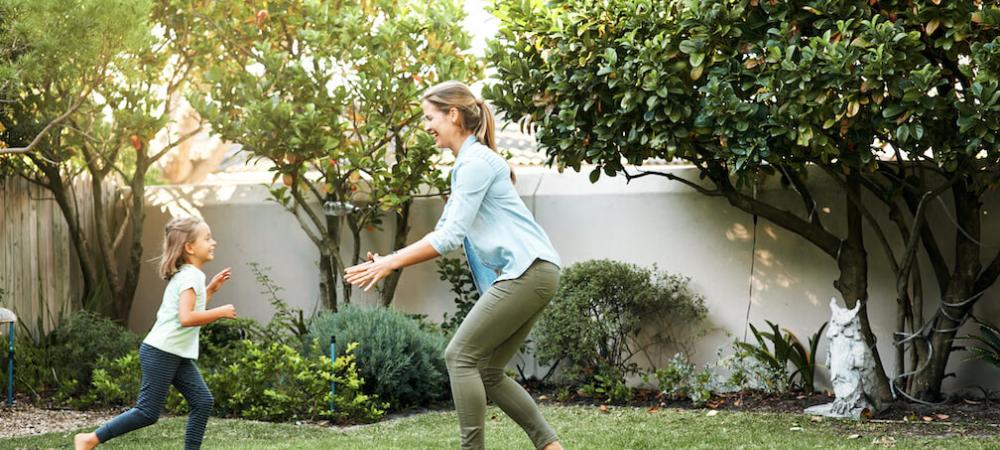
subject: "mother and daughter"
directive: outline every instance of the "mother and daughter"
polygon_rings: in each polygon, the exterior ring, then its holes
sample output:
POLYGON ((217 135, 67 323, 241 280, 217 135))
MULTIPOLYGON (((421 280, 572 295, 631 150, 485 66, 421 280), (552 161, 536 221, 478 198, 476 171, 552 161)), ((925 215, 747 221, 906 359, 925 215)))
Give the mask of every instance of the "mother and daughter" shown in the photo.
MULTIPOLYGON (((414 243, 385 256, 370 253, 367 262, 345 269, 345 280, 367 290, 395 270, 439 257, 462 246, 481 295, 447 346, 445 357, 459 423, 461 449, 484 449, 486 401, 490 399, 524 430, 536 449, 562 450, 557 434, 541 414, 533 399, 521 386, 505 374, 505 367, 517 352, 559 286, 560 259, 544 231, 534 219, 514 188, 515 176, 507 162, 497 153, 494 118, 489 106, 475 96, 466 84, 450 81, 429 88, 421 98, 424 129, 434 137, 438 148, 451 150, 456 158, 451 174, 451 191, 443 212, 433 231, 414 243)), ((231 276, 230 268, 221 271, 206 285, 202 266, 214 258, 215 243, 207 223, 195 218, 173 219, 166 227, 160 273, 168 282, 155 324, 140 347, 142 381, 137 406, 101 426, 94 432, 75 435, 76 450, 88 450, 109 439, 157 422, 171 384, 186 397, 190 410, 185 437, 185 449, 199 449, 214 400, 197 368, 199 326, 237 316, 232 304, 206 310, 207 302, 231 276)))

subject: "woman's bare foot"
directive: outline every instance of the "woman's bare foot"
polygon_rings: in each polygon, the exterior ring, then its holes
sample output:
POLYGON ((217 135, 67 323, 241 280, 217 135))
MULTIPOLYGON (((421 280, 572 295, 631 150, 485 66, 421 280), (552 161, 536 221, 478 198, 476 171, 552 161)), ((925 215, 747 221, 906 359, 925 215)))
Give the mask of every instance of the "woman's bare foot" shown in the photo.
POLYGON ((564 450, 559 441, 555 441, 546 445, 542 450, 564 450))
POLYGON ((75 450, 91 450, 99 444, 99 440, 96 434, 92 432, 90 433, 82 433, 74 435, 74 442, 75 450))

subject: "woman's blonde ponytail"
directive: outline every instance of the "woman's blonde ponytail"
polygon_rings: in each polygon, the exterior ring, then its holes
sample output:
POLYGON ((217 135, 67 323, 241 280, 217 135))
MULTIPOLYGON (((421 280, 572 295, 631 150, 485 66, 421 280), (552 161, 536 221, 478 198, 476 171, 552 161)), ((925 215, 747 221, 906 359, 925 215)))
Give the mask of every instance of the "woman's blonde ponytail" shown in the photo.
MULTIPOLYGON (((498 153, 495 131, 495 118, 491 109, 483 100, 476 98, 469 87, 463 83, 456 81, 445 81, 429 88, 423 95, 422 100, 433 104, 441 111, 447 113, 454 107, 460 114, 462 121, 462 128, 474 134, 479 142, 498 153)), ((509 162, 511 181, 516 182, 516 176, 509 162)))

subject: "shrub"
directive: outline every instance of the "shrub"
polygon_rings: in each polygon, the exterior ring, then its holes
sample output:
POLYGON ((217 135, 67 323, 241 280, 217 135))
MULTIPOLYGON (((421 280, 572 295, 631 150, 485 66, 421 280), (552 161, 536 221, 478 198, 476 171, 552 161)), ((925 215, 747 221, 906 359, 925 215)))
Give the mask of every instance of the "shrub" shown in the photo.
MULTIPOLYGON (((633 358, 643 347, 638 338, 646 324, 681 329, 697 323, 707 315, 703 297, 691 291, 688 285, 689 279, 651 269, 645 269, 631 264, 605 260, 593 260, 572 265, 564 270, 559 289, 540 319, 535 335, 536 353, 542 363, 566 363, 561 366, 563 378, 571 383, 591 383, 599 376, 623 380, 625 376, 640 373, 633 358)), ((681 338, 675 332, 656 344, 678 343, 681 338)))
POLYGON ((242 318, 231 320, 219 320, 201 327, 199 339, 200 349, 199 364, 212 365, 217 364, 224 364, 235 354, 234 349, 240 348, 242 340, 253 340, 257 342, 263 342, 263 327, 254 318, 242 318))
POLYGON ((52 332, 50 354, 56 370, 59 387, 57 397, 58 401, 72 404, 76 397, 84 393, 90 384, 93 369, 101 357, 115 359, 137 349, 141 338, 108 319, 88 311, 79 311, 71 316, 52 332))
POLYGON ((633 390, 627 386, 624 375, 612 368, 604 368, 595 372, 591 379, 592 381, 584 384, 580 390, 585 396, 592 397, 604 402, 616 404, 627 404, 632 398, 633 390))
POLYGON ((335 366, 331 369, 330 359, 322 355, 303 357, 292 347, 279 343, 261 345, 244 339, 237 361, 212 371, 205 380, 213 392, 220 415, 247 419, 277 421, 277 420, 330 418, 338 422, 370 422, 379 419, 387 405, 361 392, 365 380, 359 376, 353 353, 354 345, 348 345, 342 356, 336 358, 335 366), (331 383, 336 379, 336 412, 330 411, 331 383))
MULTIPOLYGON (((394 409, 425 405, 445 399, 448 394, 448 377, 443 355, 447 339, 439 334, 423 330, 416 321, 394 310, 379 308, 369 308, 346 305, 337 312, 318 315, 313 321, 310 336, 321 345, 323 352, 327 352, 331 335, 335 335, 338 342, 354 342, 358 344, 355 354, 362 377, 369 381, 365 390, 389 402, 394 409)), ((344 348, 338 344, 338 355, 344 348)))
MULTIPOLYGON (((76 406, 81 404, 81 399, 87 392, 91 383, 92 373, 101 358, 115 359, 137 349, 140 341, 139 337, 112 321, 88 311, 78 311, 59 321, 51 332, 44 332, 40 324, 37 330, 28 329, 23 323, 16 336, 15 349, 16 358, 15 377, 15 388, 20 392, 25 392, 35 398, 46 396, 58 405, 76 406)), ((0 379, 6 384, 6 369, 0 379)))
MULTIPOLYGON (((216 399, 215 415, 259 420, 330 419, 340 423, 362 423, 374 421, 381 417, 386 406, 376 398, 362 393, 363 379, 359 376, 353 353, 353 345, 346 348, 344 356, 339 356, 332 369, 328 357, 319 354, 318 348, 314 357, 303 357, 293 348, 280 343, 258 344, 248 340, 241 340, 235 346, 223 347, 227 353, 224 358, 218 358, 214 364, 200 367, 206 382, 216 399), (331 411, 329 407, 331 380, 336 380, 336 411, 331 411)), ((113 360, 102 359, 95 370, 90 390, 79 402, 87 406, 127 406, 135 403, 141 382, 141 370, 137 351, 113 360)), ((171 386, 165 410, 174 414, 186 414, 187 407, 183 397, 171 386)))
POLYGON ((141 383, 141 368, 138 351, 133 351, 123 356, 112 360, 102 357, 98 362, 93 372, 92 380, 89 392, 81 397, 79 406, 101 406, 105 407, 130 405, 135 403, 141 383))

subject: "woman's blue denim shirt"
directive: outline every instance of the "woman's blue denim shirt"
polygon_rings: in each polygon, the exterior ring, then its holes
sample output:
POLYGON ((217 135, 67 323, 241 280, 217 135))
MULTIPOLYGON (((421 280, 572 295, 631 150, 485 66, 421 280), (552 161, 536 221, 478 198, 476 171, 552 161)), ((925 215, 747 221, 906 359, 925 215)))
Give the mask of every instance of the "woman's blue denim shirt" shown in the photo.
POLYGON ((451 173, 451 193, 435 229, 426 238, 439 254, 444 255, 463 245, 478 291, 482 294, 496 281, 515 279, 521 276, 537 258, 559 266, 561 262, 547 235, 534 219, 515 189, 510 177, 510 167, 502 157, 478 141, 475 136, 470 136, 462 145, 451 173))

